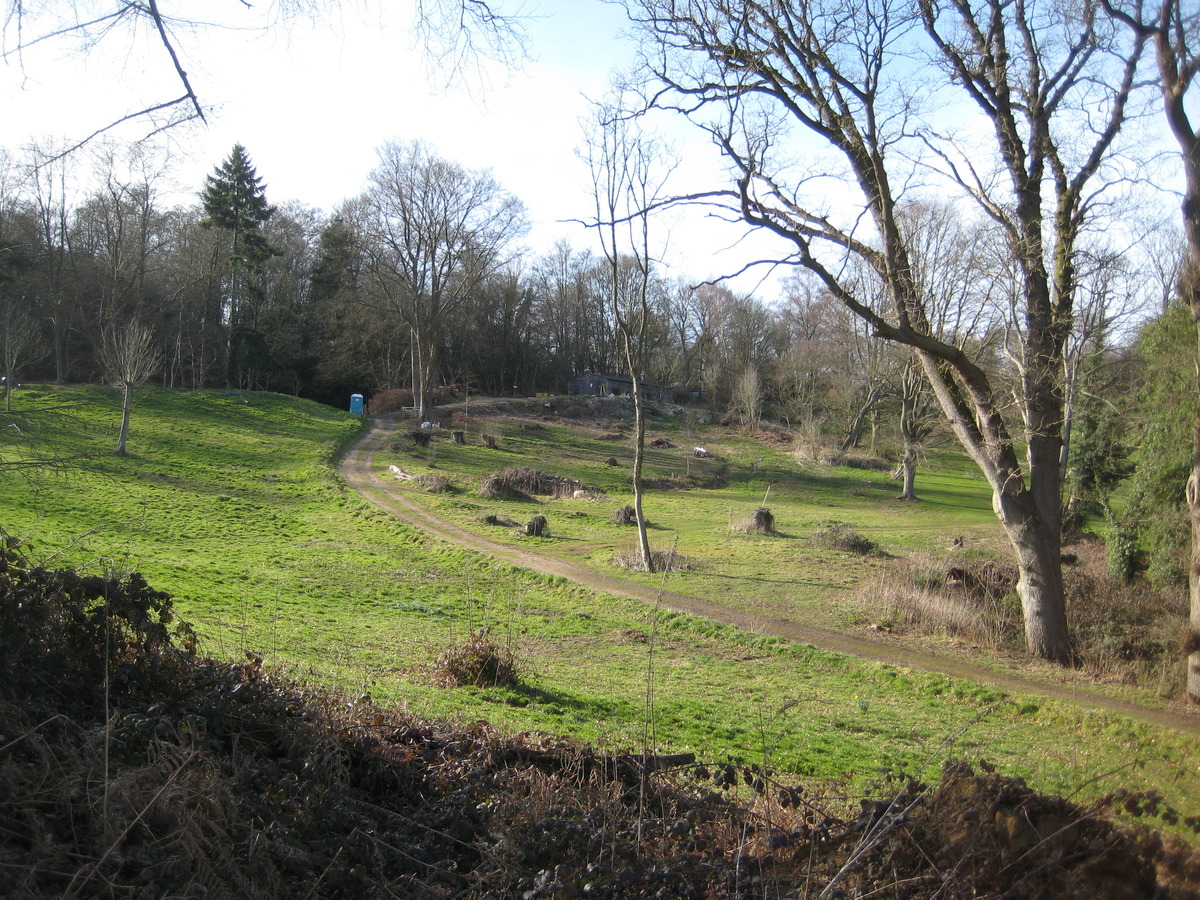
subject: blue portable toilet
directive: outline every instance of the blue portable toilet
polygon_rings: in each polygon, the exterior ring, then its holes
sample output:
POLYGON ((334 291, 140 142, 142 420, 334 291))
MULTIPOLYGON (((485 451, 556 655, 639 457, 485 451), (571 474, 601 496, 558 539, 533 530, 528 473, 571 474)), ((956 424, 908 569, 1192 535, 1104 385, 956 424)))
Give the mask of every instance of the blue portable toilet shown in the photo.
POLYGON ((355 393, 350 396, 350 403, 349 412, 358 415, 362 415, 364 407, 364 399, 362 394, 355 393))

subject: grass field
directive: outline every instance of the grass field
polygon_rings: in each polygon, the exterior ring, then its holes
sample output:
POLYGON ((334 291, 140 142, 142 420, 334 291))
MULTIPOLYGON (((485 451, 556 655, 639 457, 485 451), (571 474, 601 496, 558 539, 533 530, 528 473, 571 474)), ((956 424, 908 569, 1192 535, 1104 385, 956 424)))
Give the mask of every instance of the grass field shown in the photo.
MULTIPOLYGON (((691 427, 673 419, 653 424, 648 439, 670 446, 647 447, 647 478, 676 487, 651 490, 645 505, 652 546, 673 549, 690 563, 686 570, 671 574, 670 589, 779 618, 830 627, 846 627, 867 613, 852 601, 856 587, 887 570, 890 555, 947 550, 955 536, 983 552, 1004 546, 985 482, 944 451, 920 479, 921 504, 896 502, 897 485, 886 472, 799 463, 786 445, 764 443, 729 429, 691 427), (820 548, 811 539, 838 523, 879 544, 877 554, 858 556, 820 548), (775 516, 776 536, 749 534, 737 529, 764 501, 775 516), (691 447, 705 445, 707 458, 693 458, 691 447)), ((413 486, 412 493, 442 517, 501 541, 519 542, 522 538, 506 530, 481 527, 481 520, 489 514, 524 522, 535 512, 548 517, 551 535, 537 544, 540 552, 589 563, 599 571, 612 572, 613 548, 633 548, 633 528, 615 528, 610 521, 617 507, 632 501, 628 472, 632 454, 626 428, 581 429, 566 422, 526 425, 484 420, 467 424, 468 435, 463 446, 442 438, 428 449, 400 438, 388 459, 416 475, 439 473, 449 478, 450 490, 432 495, 413 486), (484 476, 512 466, 526 466, 580 482, 594 495, 586 499, 484 500, 475 489, 484 476), (489 449, 469 433, 484 428, 497 438, 498 449, 489 449)), ((628 578, 656 585, 656 576, 625 571, 628 578)))
MULTIPOLYGON (((889 769, 938 765, 947 755, 991 762, 1048 792, 1092 798, 1117 788, 1160 791, 1184 816, 1200 814, 1200 750, 1191 736, 1030 696, 1005 696, 970 682, 853 659, 737 630, 537 575, 453 548, 395 521, 345 488, 334 467, 339 450, 360 435, 362 421, 343 412, 277 395, 146 390, 136 406, 127 459, 110 454, 120 417, 117 396, 103 388, 26 388, 16 393, 13 427, 1 448, 0 524, 43 564, 140 571, 153 585, 174 595, 179 612, 200 631, 205 652, 230 659, 251 651, 296 676, 355 698, 365 693, 431 717, 489 721, 505 730, 551 732, 614 748, 692 749, 705 758, 768 762, 782 771, 860 786, 889 769), (524 675, 518 688, 439 688, 428 670, 440 654, 482 629, 513 650, 524 675), (75 463, 56 473, 14 465, 47 448, 75 463)), ((922 505, 896 504, 887 474, 800 465, 785 450, 722 431, 665 421, 651 430, 677 446, 653 451, 656 477, 709 481, 713 487, 657 493, 646 504, 656 540, 696 560, 695 572, 671 574, 669 588, 805 621, 844 626, 867 614, 853 597, 857 584, 884 571, 888 556, 861 557, 813 548, 806 539, 832 521, 849 523, 893 556, 940 547, 957 535, 982 548, 1000 545, 983 483, 953 456, 934 461, 918 483, 922 505), (730 526, 765 498, 776 515, 780 539, 731 533, 730 526), (680 451, 703 441, 712 455, 692 462, 680 451)), ((458 490, 423 496, 438 512, 482 530, 480 516, 496 511, 521 520, 545 508, 552 532, 537 548, 609 567, 614 545, 632 538, 607 522, 615 506, 627 501, 622 475, 627 443, 551 422, 531 432, 499 425, 499 450, 451 443, 446 432, 428 449, 399 444, 388 459, 415 472, 438 472, 458 490), (604 492, 603 499, 501 504, 480 499, 471 488, 486 473, 539 461, 538 466, 604 492)), ((493 540, 522 540, 504 529, 489 529, 493 540)))

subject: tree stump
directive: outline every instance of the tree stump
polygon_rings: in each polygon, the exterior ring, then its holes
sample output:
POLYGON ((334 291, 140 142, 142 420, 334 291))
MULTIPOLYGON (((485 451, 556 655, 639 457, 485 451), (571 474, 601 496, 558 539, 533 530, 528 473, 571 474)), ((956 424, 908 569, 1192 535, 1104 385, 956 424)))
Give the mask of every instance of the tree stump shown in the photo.
POLYGON ((542 536, 546 531, 547 525, 547 521, 545 517, 541 515, 534 515, 524 527, 524 531, 527 536, 542 536))
POLYGON ((498 441, 495 435, 487 433, 483 433, 481 436, 486 447, 490 449, 498 449, 498 441))
POLYGON ((464 432, 460 430, 452 431, 452 435, 454 443, 460 445, 465 445, 465 437, 464 432))

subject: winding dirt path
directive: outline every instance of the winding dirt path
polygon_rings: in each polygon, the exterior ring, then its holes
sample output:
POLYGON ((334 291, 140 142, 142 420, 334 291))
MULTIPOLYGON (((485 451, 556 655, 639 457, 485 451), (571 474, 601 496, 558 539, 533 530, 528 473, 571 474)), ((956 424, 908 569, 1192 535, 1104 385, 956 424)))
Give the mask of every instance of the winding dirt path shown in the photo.
POLYGON ((370 502, 410 525, 447 541, 533 571, 563 577, 598 591, 653 603, 657 599, 668 608, 763 634, 811 644, 818 648, 865 659, 942 674, 992 686, 1003 691, 1040 695, 1083 707, 1116 712, 1136 720, 1191 733, 1200 733, 1200 713, 1184 710, 1149 708, 1092 692, 1078 685, 1057 685, 975 666, 962 658, 930 654, 891 642, 743 612, 717 603, 672 592, 663 592, 593 571, 563 560, 544 556, 487 539, 444 520, 410 501, 394 484, 378 476, 373 459, 399 426, 400 419, 386 416, 372 419, 369 431, 344 454, 339 467, 348 485, 370 502))

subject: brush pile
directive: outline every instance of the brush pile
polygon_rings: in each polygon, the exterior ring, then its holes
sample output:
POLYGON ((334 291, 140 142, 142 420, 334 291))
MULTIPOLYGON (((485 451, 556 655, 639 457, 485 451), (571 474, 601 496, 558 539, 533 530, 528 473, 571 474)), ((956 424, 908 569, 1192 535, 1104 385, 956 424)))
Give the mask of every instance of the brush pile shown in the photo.
POLYGON ((582 483, 576 480, 548 474, 528 467, 512 467, 501 472, 489 474, 482 482, 479 492, 484 499, 499 499, 504 500, 527 499, 531 496, 547 496, 555 499, 570 498, 583 489, 582 483))

